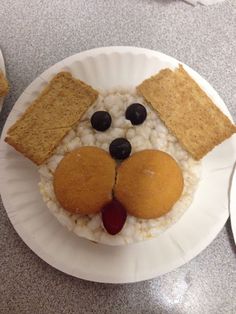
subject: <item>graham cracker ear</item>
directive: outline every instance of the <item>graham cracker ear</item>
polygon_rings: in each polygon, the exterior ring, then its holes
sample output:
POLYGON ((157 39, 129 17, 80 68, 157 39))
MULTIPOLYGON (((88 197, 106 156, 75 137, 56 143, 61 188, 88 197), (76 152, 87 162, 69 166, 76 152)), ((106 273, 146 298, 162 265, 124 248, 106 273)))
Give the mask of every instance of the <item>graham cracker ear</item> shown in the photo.
POLYGON ((161 70, 158 74, 146 80, 137 87, 138 91, 145 99, 158 113, 161 119, 167 127, 177 138, 182 146, 191 154, 194 159, 199 160, 215 147, 236 132, 236 127, 229 119, 213 102, 194 80, 190 76, 181 64, 175 71, 168 69, 161 70))
POLYGON ((38 165, 46 161, 53 153, 55 149, 63 138, 71 129, 74 124, 79 121, 86 110, 94 103, 98 96, 98 92, 88 85, 78 79, 74 79, 70 73, 66 72, 60 72, 53 78, 45 89, 41 93, 13 126, 8 131, 5 141, 38 165))

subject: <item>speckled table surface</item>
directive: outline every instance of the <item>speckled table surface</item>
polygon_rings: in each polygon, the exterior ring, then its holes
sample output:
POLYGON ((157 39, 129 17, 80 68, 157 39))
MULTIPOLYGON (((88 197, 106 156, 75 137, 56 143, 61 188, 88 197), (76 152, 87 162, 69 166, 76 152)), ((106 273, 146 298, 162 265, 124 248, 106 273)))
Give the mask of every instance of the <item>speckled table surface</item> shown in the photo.
MULTIPOLYGON (((236 95, 235 91, 236 73, 236 5, 234 0, 207 7, 201 6, 193 7, 183 2, 175 0, 54 0, 50 1, 42 0, 10 0, 0 2, 0 46, 4 53, 7 71, 11 86, 11 91, 5 102, 0 118, 1 129, 14 103, 26 86, 45 69, 56 62, 74 53, 99 46, 120 45, 140 46, 161 51, 174 57, 190 65, 209 81, 222 97, 236 121, 236 95)), ((171 313, 175 314, 206 313, 219 314, 236 313, 236 251, 233 241, 229 222, 207 249, 189 263, 174 271, 159 278, 134 284, 122 285, 97 284, 70 277, 54 269, 38 258, 22 241, 15 232, 8 219, 2 204, 0 204, 0 313, 134 313, 171 313)))

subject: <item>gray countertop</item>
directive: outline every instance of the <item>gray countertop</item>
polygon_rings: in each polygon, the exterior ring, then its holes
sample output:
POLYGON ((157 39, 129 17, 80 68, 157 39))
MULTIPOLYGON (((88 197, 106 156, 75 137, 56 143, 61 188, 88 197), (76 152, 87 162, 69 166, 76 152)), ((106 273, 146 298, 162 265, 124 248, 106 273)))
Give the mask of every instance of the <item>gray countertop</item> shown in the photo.
MULTIPOLYGON (((121 45, 139 46, 161 51, 174 57, 191 66, 210 82, 224 100, 236 121, 236 70, 236 7, 235 0, 228 1, 208 7, 201 6, 193 7, 181 1, 167 0, 34 0, 10 0, 0 2, 0 45, 5 57, 7 71, 11 86, 11 91, 5 102, 0 118, 0 128, 2 128, 9 112, 17 99, 27 85, 43 71, 56 62, 77 52, 100 46, 121 45)), ((23 242, 18 236, 11 225, 2 204, 0 204, 0 313, 117 313, 171 313, 175 314, 208 313, 217 314, 236 313, 236 251, 233 241, 229 222, 207 249, 189 263, 174 271, 159 278, 134 284, 118 285, 92 283, 68 276, 54 269, 36 256, 23 242)))

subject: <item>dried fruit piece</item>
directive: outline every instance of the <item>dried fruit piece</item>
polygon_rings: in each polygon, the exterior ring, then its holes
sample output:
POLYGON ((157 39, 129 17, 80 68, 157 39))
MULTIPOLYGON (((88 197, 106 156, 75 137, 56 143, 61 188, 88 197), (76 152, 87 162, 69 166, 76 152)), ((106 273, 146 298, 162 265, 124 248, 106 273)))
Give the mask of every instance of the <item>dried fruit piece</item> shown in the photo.
POLYGON ((124 225, 127 217, 127 213, 126 210, 122 204, 116 200, 112 200, 112 201, 106 204, 102 209, 102 219, 104 227, 109 234, 114 235, 120 232, 124 225))

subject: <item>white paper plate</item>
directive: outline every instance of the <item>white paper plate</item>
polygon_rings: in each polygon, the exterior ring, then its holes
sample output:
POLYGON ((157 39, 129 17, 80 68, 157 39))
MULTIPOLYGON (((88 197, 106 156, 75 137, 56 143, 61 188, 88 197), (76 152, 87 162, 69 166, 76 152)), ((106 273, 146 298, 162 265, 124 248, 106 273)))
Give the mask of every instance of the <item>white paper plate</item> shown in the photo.
MULTIPOLYGON (((235 157, 236 145, 236 138, 232 137, 219 146, 206 156, 203 161, 202 177, 192 205, 177 223, 156 239, 136 244, 119 247, 112 247, 92 243, 77 236, 61 226, 49 212, 41 198, 38 188, 39 177, 36 166, 3 142, 7 129, 25 109, 58 71, 64 70, 69 71, 75 76, 83 80, 97 89, 106 89, 118 86, 124 87, 135 86, 151 75, 166 67, 175 68, 179 62, 172 58, 161 53, 141 48, 121 47, 108 47, 95 49, 77 54, 61 61, 43 73, 25 90, 16 103, 7 121, 2 135, 0 147, 0 168, 1 180, 0 185, 3 202, 9 217, 15 229, 27 245, 39 256, 49 264, 62 271, 77 277, 97 282, 118 283, 134 282, 152 278, 170 271, 190 260, 203 250, 215 237, 224 225, 228 217, 228 184, 235 157)), ((185 68, 221 109, 230 117, 226 106, 213 88, 200 75, 185 65, 185 68)))
MULTIPOLYGON (((0 70, 3 71, 4 75, 6 75, 5 66, 4 59, 0 48, 0 70)), ((3 105, 4 98, 0 97, 0 113, 3 105)))

